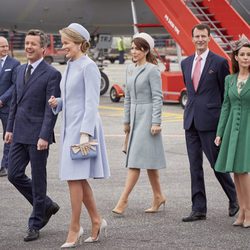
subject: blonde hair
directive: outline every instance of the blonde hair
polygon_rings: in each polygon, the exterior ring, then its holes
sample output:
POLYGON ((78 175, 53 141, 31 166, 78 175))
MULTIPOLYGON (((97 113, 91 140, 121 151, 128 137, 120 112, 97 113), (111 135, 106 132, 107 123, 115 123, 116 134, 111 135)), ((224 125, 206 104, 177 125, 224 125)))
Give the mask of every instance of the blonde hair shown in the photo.
POLYGON ((80 50, 84 53, 86 53, 90 46, 90 43, 82 36, 77 32, 70 28, 67 27, 62 29, 59 32, 61 36, 65 36, 66 37, 76 44, 79 44, 80 46, 80 50))

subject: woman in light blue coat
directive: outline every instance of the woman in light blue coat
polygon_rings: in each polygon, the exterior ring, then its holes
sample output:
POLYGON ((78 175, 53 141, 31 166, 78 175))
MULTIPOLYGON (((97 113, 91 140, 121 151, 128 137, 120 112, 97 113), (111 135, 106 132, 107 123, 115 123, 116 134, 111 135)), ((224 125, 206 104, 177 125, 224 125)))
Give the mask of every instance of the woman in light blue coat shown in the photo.
POLYGON ((98 213, 91 188, 87 180, 89 178, 95 178, 97 179, 110 177, 110 174, 102 126, 100 117, 98 111, 100 87, 100 73, 98 68, 94 62, 85 54, 89 46, 89 40, 90 36, 87 30, 79 24, 73 23, 60 31, 63 47, 69 60, 60 85, 62 97, 60 98, 51 97, 49 102, 55 114, 63 110, 61 133, 61 148, 60 171, 60 179, 67 180, 70 193, 72 212, 67 240, 60 248, 65 248, 74 247, 81 243, 81 238, 83 234, 83 230, 80 224, 80 219, 82 203, 85 205, 90 216, 92 224, 92 229, 91 236, 84 242, 95 242, 99 240, 99 236, 106 230, 107 223, 98 213), (97 157, 95 158, 80 160, 72 160, 70 154, 70 146, 76 144, 81 144, 89 142, 90 138, 96 139, 98 143, 97 150, 97 157))
POLYGON ((162 94, 162 87, 160 72, 156 65, 157 61, 150 51, 154 46, 154 41, 152 37, 146 33, 139 33, 133 37, 131 52, 134 63, 127 68, 127 75, 124 108, 125 115, 124 120, 124 129, 125 133, 129 133, 129 138, 127 150, 127 154, 126 167, 129 167, 125 187, 116 206, 112 211, 117 214, 122 214, 127 206, 128 202, 128 197, 139 177, 140 173, 140 169, 146 169, 153 192, 153 198, 152 207, 144 211, 150 213, 157 212, 160 206, 165 205, 166 199, 161 190, 158 170, 166 167, 165 157, 161 133, 162 94))

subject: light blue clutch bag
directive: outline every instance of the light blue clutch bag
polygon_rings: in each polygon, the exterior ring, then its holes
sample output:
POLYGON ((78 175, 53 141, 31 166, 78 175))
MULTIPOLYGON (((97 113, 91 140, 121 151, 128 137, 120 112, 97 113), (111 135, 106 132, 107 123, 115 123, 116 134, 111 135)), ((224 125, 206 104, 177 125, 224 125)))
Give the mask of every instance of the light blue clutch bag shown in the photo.
POLYGON ((98 145, 97 141, 92 141, 82 144, 75 144, 70 147, 70 151, 71 159, 74 160, 82 160, 86 159, 95 158, 97 155, 97 145, 98 145))

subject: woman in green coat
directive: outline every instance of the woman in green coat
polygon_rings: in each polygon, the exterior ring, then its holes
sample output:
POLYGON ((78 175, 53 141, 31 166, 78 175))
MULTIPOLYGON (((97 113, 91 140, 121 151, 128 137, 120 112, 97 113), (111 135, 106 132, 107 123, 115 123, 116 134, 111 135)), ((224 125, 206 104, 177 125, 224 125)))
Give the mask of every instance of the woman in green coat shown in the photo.
POLYGON ((217 135, 214 143, 221 148, 215 166, 215 170, 221 172, 230 172, 234 173, 234 179, 240 208, 238 218, 232 225, 237 226, 250 227, 250 144, 250 41, 243 35, 239 40, 233 43, 232 48, 233 48, 232 61, 233 74, 226 77, 225 82, 225 90, 224 99, 217 131, 217 135))

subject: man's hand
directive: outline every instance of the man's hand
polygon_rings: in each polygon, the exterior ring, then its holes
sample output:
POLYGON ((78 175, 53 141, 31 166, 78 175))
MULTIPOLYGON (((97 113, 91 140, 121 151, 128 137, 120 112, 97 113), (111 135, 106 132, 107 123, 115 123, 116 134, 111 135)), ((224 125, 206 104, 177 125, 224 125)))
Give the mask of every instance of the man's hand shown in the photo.
POLYGON ((48 141, 44 140, 40 138, 39 139, 37 145, 37 150, 44 150, 48 149, 48 141))
POLYGON ((1 109, 4 105, 4 104, 0 99, 0 107, 1 109))
POLYGON ((12 143, 13 137, 13 133, 11 132, 6 132, 5 135, 5 139, 4 137, 5 143, 9 144, 12 143))

